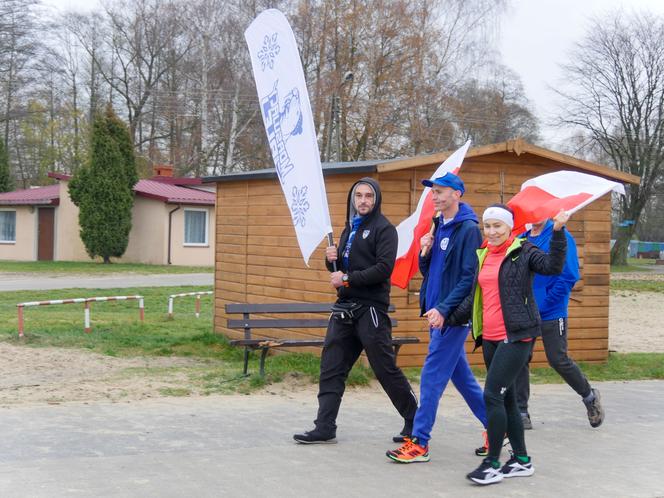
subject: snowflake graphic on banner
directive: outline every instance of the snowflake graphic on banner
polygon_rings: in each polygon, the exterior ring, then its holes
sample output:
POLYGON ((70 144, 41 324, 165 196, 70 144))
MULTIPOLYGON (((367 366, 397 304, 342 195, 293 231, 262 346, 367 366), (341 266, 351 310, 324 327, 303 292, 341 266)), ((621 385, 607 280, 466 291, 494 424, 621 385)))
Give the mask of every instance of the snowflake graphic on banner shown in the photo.
POLYGON ((263 71, 268 67, 272 70, 274 67, 274 61, 280 50, 280 46, 277 42, 277 37, 278 33, 273 33, 275 34, 265 36, 262 48, 258 53, 258 57, 261 63, 261 67, 263 71))
POLYGON ((294 225, 304 227, 306 224, 306 213, 310 210, 310 205, 307 199, 307 191, 308 187, 304 186, 299 189, 295 185, 292 190, 292 198, 291 209, 294 225))

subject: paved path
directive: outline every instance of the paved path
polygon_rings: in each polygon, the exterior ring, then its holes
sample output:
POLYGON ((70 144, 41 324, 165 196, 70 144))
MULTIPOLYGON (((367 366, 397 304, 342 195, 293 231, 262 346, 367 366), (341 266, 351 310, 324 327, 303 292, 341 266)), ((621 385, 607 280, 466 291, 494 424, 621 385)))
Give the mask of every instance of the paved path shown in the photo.
POLYGON ((463 477, 480 463, 471 450, 479 443, 479 429, 453 388, 445 396, 431 445, 432 458, 429 463, 406 465, 393 464, 384 457, 385 450, 396 446, 388 441, 393 429, 401 427, 384 394, 369 389, 351 390, 346 394, 339 421, 339 444, 318 446, 295 445, 291 439, 292 432, 310 427, 315 410, 314 396, 290 395, 217 396, 205 398, 168 398, 117 404, 76 404, 0 407, 1 446, 0 457, 0 496, 58 497, 63 496, 128 497, 243 497, 250 496, 383 497, 402 496, 475 497, 662 497, 661 456, 664 452, 664 381, 598 384, 609 414, 601 429, 590 429, 580 399, 565 385, 532 386, 531 411, 535 428, 526 435, 536 470, 532 477, 510 479, 488 488, 477 487, 463 477))
POLYGON ((111 275, 70 275, 66 274, 48 275, 35 273, 24 275, 13 273, 0 273, 0 291, 35 290, 45 290, 79 288, 119 288, 142 287, 171 286, 192 285, 196 286, 213 285, 214 277, 213 273, 171 274, 154 274, 150 275, 127 273, 119 273, 111 275))

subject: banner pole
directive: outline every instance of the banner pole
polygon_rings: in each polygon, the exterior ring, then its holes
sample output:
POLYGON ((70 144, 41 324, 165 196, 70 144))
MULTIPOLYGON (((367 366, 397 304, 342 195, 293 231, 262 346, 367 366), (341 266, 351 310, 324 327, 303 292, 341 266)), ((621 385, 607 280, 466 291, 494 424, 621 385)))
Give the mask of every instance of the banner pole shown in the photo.
MULTIPOLYGON (((333 233, 331 232, 327 233, 328 247, 330 247, 334 246, 333 233)), ((336 261, 334 261, 332 262, 333 270, 334 272, 338 271, 336 261)))
MULTIPOLYGON (((436 222, 432 221, 431 227, 428 234, 433 236, 435 228, 435 223, 436 222)), ((424 257, 427 255, 428 251, 428 247, 424 247, 421 251, 421 256, 424 257)), ((441 212, 437 212, 433 219, 438 218, 439 218, 441 214, 441 212)))

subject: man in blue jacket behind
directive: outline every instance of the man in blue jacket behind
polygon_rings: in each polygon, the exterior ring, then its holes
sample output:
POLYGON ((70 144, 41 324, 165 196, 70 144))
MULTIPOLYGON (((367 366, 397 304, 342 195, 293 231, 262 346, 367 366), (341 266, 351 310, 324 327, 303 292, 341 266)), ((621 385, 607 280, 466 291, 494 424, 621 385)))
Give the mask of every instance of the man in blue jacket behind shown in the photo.
MULTIPOLYGON (((601 404, 599 391, 591 387, 587 379, 578 366, 567 354, 568 306, 570 294, 575 284, 579 279, 579 265, 575 240, 566 230, 567 240, 567 256, 562 274, 550 276, 536 274, 533 281, 533 291, 541 317, 542 340, 548 362, 553 367, 569 386, 581 396, 586 407, 589 421, 592 427, 600 427, 604 418, 604 411, 601 404)), ((529 368, 527 363, 516 378, 517 403, 526 429, 532 429, 532 423, 528 412, 529 388, 529 368)), ((532 225, 532 229, 524 234, 531 243, 548 252, 553 230, 553 221, 545 220, 532 225)))
POLYGON ((445 323, 448 317, 471 291, 478 262, 476 252, 482 240, 477 217, 470 206, 459 201, 465 190, 463 182, 459 177, 451 173, 447 174, 432 181, 424 180, 423 184, 432 189, 432 197, 435 209, 440 215, 435 221, 435 235, 426 234, 421 240, 422 249, 427 251, 424 257, 420 256, 420 269, 424 278, 420 292, 421 314, 428 320, 430 337, 428 353, 421 373, 420 394, 420 404, 416 413, 411 434, 403 434, 404 438, 394 437, 395 443, 402 439, 406 442, 401 448, 386 453, 388 458, 399 463, 429 462, 428 444, 441 397, 450 379, 482 425, 486 427, 486 413, 482 390, 471 371, 465 352, 464 345, 469 332, 468 325, 445 323))

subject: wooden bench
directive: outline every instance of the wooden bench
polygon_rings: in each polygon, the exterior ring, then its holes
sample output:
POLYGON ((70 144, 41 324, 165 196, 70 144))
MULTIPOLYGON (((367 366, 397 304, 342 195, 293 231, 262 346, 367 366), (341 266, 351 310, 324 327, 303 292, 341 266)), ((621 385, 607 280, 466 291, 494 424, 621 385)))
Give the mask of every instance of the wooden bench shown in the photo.
MULTIPOLYGON (((250 350, 261 350, 259 375, 264 376, 265 359, 270 348, 275 347, 304 347, 309 346, 320 347, 324 346, 324 338, 316 339, 260 339, 252 338, 252 329, 299 328, 327 328, 329 318, 271 318, 251 319, 251 314, 275 313, 282 314, 313 313, 330 313, 332 303, 278 303, 260 304, 239 303, 235 304, 226 304, 225 309, 226 314, 243 314, 243 319, 227 319, 227 328, 244 330, 244 338, 230 341, 231 345, 244 347, 244 374, 247 375, 250 350)), ((392 343, 396 356, 402 345, 419 343, 419 337, 392 337, 392 343)), ((394 319, 390 319, 394 328, 399 323, 394 319)), ((388 311, 393 312, 395 307, 391 305, 388 311)))

